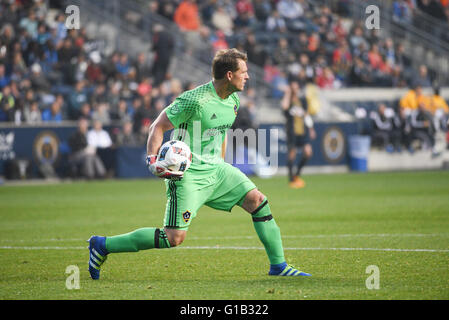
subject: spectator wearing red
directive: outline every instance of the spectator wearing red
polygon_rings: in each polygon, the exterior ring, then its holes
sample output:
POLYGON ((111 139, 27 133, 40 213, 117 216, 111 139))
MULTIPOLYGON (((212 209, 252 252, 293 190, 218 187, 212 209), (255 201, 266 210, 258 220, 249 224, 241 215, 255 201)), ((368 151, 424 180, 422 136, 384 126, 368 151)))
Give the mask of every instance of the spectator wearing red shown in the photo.
POLYGON ((90 60, 86 71, 86 75, 87 81, 88 79, 90 83, 98 83, 104 81, 105 78, 102 69, 100 65, 101 59, 101 57, 98 51, 95 51, 90 54, 90 60))
POLYGON ((308 46, 307 48, 310 53, 314 53, 315 52, 319 49, 320 45, 320 38, 318 33, 316 32, 314 32, 309 36, 308 41, 308 46))
POLYGON ((183 0, 180 4, 176 9, 174 15, 174 20, 179 27, 184 33, 186 40, 186 46, 185 51, 188 55, 192 55, 198 47, 201 47, 202 42, 200 34, 201 24, 198 7, 195 0, 183 0))
POLYGON ((352 56, 347 44, 345 40, 344 40, 342 41, 341 41, 339 46, 333 51, 333 64, 334 64, 341 65, 339 64, 350 65, 352 62, 352 56))
POLYGON ((182 31, 198 31, 200 26, 200 20, 199 16, 198 7, 195 0, 183 0, 180 4, 175 11, 174 16, 174 20, 182 31))
POLYGON ((316 81, 318 86, 323 89, 331 89, 335 88, 335 77, 333 72, 329 67, 325 67, 320 75, 318 75, 316 81))
POLYGON ((347 31, 344 26, 343 24, 343 20, 342 18, 338 18, 334 25, 332 26, 332 30, 336 36, 337 40, 338 41, 342 41, 340 40, 346 39, 347 35, 347 31))
POLYGON ((236 10, 239 15, 246 14, 254 15, 254 8, 251 1, 249 0, 238 0, 236 4, 236 10))
POLYGON ((382 57, 379 52, 379 48, 377 44, 373 44, 371 47, 371 49, 368 53, 368 60, 370 64, 371 68, 376 69, 380 69, 384 66, 382 66, 384 63, 382 57))
POLYGON ((217 30, 215 34, 217 39, 213 40, 212 46, 213 45, 214 52, 216 52, 222 49, 228 49, 229 47, 228 43, 227 43, 225 35, 221 30, 217 30))
POLYGON ((341 40, 337 48, 333 51, 332 60, 332 66, 338 79, 344 80, 349 72, 353 63, 352 56, 347 43, 345 40, 341 40))
POLYGON ((238 0, 235 6, 235 9, 237 13, 237 17, 235 19, 235 23, 236 27, 247 27, 252 24, 255 20, 255 14, 253 5, 251 1, 249 0, 238 0))
POLYGON ((144 79, 143 80, 139 85, 137 89, 137 93, 142 97, 152 92, 152 79, 149 77, 144 79))

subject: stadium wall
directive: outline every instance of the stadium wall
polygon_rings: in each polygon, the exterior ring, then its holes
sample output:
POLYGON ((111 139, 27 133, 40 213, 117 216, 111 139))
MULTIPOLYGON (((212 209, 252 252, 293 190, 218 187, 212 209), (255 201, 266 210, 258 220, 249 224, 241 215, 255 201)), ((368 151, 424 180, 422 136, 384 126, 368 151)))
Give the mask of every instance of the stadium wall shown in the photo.
MULTIPOLYGON (((69 136, 77 129, 76 123, 70 122, 55 125, 26 126, 0 125, 0 175, 9 175, 7 168, 13 162, 23 161, 26 170, 23 174, 25 178, 34 178, 42 176, 42 169, 49 166, 54 168, 56 174, 61 177, 66 175, 70 149, 68 145, 69 136)), ((339 167, 348 165, 347 144, 347 136, 357 133, 357 127, 355 123, 336 123, 316 123, 317 139, 312 142, 314 154, 309 163, 312 166, 334 166, 339 167)), ((142 147, 121 147, 100 151, 100 156, 109 168, 113 168, 116 176, 121 178, 136 177, 150 177, 145 165, 146 148, 142 147)), ((286 163, 286 137, 283 125, 279 124, 262 124, 256 132, 258 146, 264 139, 266 148, 260 152, 270 157, 276 157, 275 164, 276 168, 275 173, 283 172, 281 168, 279 172, 277 167, 283 168, 286 163)), ((265 165, 259 160, 253 162, 246 149, 243 164, 234 156, 234 161, 228 156, 227 160, 234 163, 247 173, 255 173, 253 164, 265 165)), ((107 131, 112 131, 115 125, 105 126, 107 131)), ((236 144, 235 152, 240 152, 241 148, 236 144)), ((165 140, 169 139, 170 133, 166 133, 165 140)))

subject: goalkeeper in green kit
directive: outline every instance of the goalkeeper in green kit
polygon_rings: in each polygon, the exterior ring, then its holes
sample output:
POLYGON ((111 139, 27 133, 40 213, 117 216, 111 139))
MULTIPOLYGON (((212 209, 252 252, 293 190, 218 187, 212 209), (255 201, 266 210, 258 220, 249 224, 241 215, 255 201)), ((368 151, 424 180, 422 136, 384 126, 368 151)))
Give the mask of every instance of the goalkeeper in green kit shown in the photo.
POLYGON ((135 252, 152 248, 166 249, 180 245, 184 241, 189 226, 200 208, 205 205, 218 210, 229 211, 237 204, 250 214, 255 230, 267 253, 270 265, 268 274, 275 276, 311 276, 287 264, 285 260, 280 231, 272 215, 266 196, 259 191, 251 180, 238 169, 223 161, 226 145, 226 132, 232 125, 236 117, 240 102, 237 92, 243 90, 246 82, 249 78, 247 66, 247 55, 235 49, 219 50, 214 57, 212 66, 213 80, 192 90, 184 92, 165 108, 151 126, 147 143, 147 162, 150 170, 154 175, 165 178, 167 201, 163 228, 153 227, 145 227, 125 234, 112 236, 92 236, 89 240, 89 271, 92 279, 100 279, 100 269, 108 254, 123 252, 135 252), (164 132, 174 129, 173 140, 183 140, 191 149, 193 158, 190 168, 181 176, 172 173, 156 160, 159 149, 162 145, 164 132))

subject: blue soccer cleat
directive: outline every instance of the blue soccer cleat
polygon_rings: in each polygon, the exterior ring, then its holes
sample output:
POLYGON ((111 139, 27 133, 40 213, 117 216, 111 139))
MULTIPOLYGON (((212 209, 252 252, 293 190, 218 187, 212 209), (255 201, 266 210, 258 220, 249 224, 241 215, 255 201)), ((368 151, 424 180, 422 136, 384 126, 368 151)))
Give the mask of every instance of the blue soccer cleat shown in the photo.
POLYGON ((301 271, 290 265, 288 265, 285 261, 284 263, 277 265, 272 265, 268 274, 268 275, 275 276, 311 276, 311 274, 301 271))
POLYGON ((90 243, 88 247, 90 256, 89 259, 89 269, 90 275, 93 280, 98 280, 100 276, 100 268, 102 264, 106 261, 108 252, 105 247, 105 241, 106 237, 96 236, 91 236, 89 240, 86 240, 90 243))

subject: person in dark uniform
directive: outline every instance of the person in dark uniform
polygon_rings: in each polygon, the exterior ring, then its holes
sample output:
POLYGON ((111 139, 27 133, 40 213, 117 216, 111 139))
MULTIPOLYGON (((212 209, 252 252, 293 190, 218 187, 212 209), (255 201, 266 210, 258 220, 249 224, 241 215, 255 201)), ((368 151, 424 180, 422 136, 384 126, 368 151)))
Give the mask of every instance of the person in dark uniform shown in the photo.
POLYGON ((394 118, 394 111, 388 108, 385 103, 380 103, 376 110, 372 110, 370 113, 370 118, 372 122, 372 130, 371 135, 373 143, 374 144, 386 149, 387 152, 394 152, 395 150, 400 151, 401 149, 401 138, 400 131, 395 129, 394 118))
POLYGON ((152 71, 154 78, 154 87, 158 87, 165 79, 166 75, 168 71, 173 54, 174 48, 174 42, 172 34, 164 29, 163 25, 156 24, 153 29, 154 33, 153 38, 153 49, 155 56, 153 63, 153 67, 152 71))
POLYGON ((285 91, 281 104, 286 120, 286 127, 288 154, 287 159, 289 182, 290 188, 301 188, 305 187, 305 182, 300 176, 303 168, 312 155, 312 147, 310 141, 316 138, 316 134, 313 125, 313 121, 308 111, 308 106, 306 98, 297 81, 291 81, 285 91), (298 151, 301 151, 301 157, 294 172, 298 151))
POLYGON ((396 108, 398 109, 394 116, 393 121, 394 129, 400 137, 400 144, 406 147, 406 148, 411 154, 415 153, 411 143, 412 141, 412 129, 410 121, 410 116, 406 112, 405 108, 396 108))
POLYGON ((431 148, 432 152, 432 156, 438 156, 439 154, 435 147, 435 132, 436 132, 433 120, 432 114, 427 110, 426 105, 422 102, 420 102, 417 109, 412 111, 410 115, 410 121, 412 129, 412 135, 414 139, 420 140, 425 149, 431 148))

